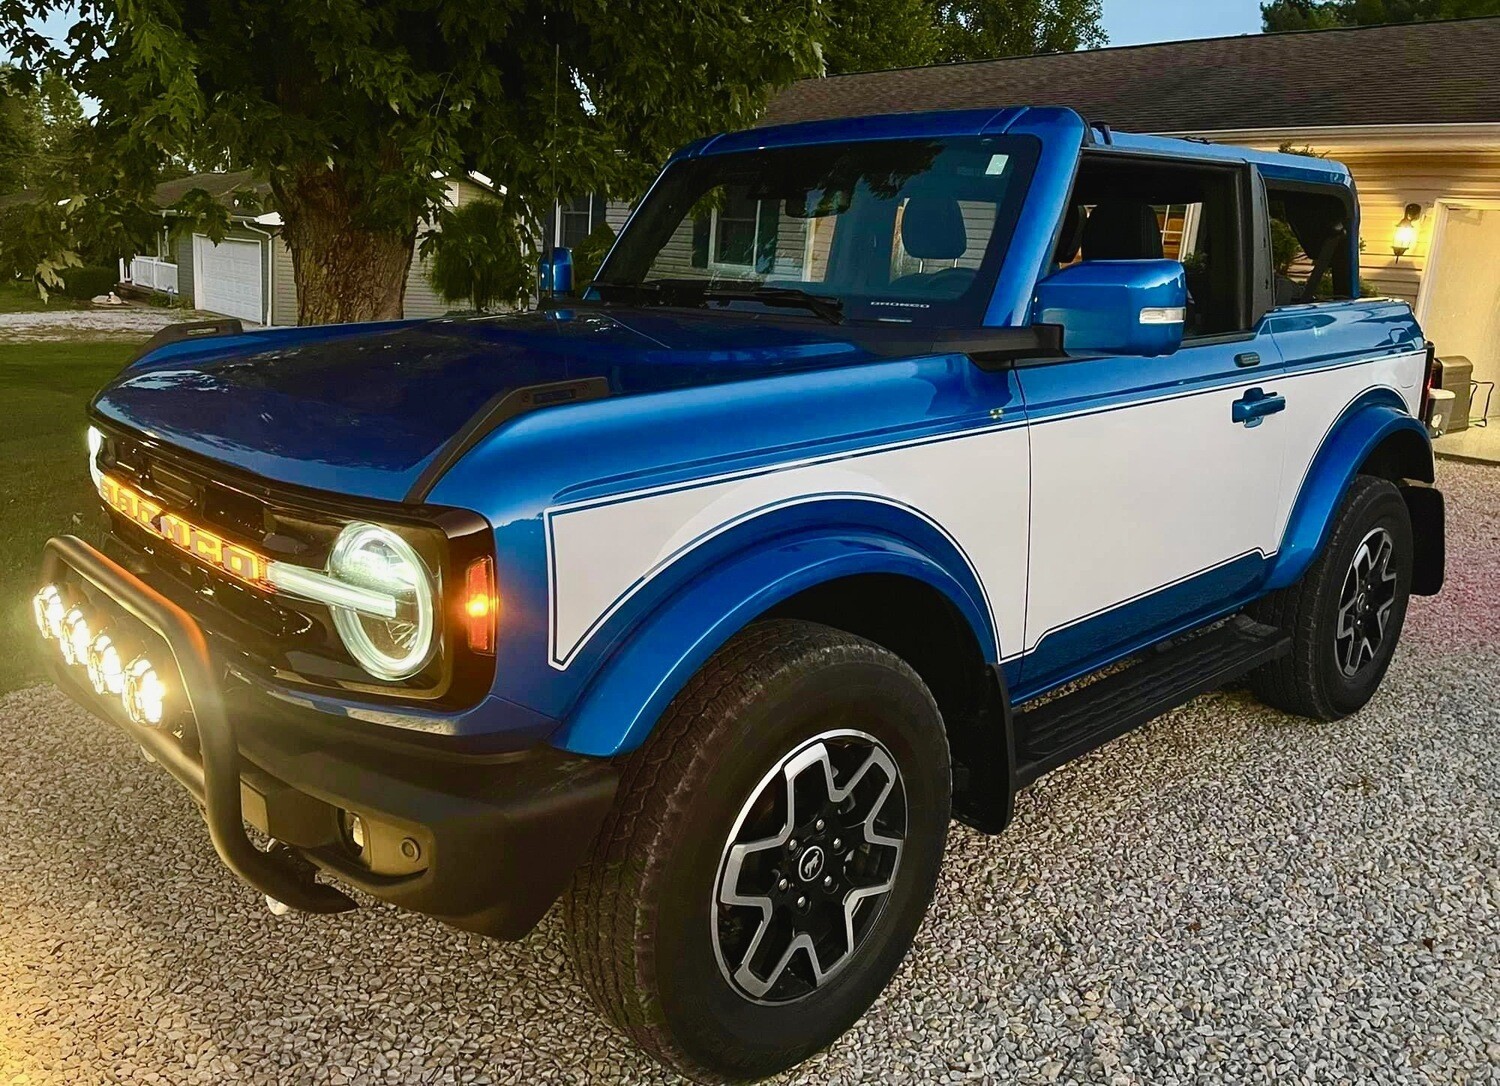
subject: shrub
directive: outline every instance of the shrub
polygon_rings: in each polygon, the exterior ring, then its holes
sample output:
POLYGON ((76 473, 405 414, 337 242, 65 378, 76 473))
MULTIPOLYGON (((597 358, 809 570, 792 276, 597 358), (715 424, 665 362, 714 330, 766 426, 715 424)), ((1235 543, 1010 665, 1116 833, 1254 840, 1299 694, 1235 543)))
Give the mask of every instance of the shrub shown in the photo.
POLYGON ((480 311, 487 311, 499 305, 517 305, 528 296, 534 275, 527 247, 514 214, 501 202, 482 198, 442 214, 438 230, 424 235, 419 252, 428 263, 427 275, 434 288, 449 304, 467 302, 480 311))
POLYGON ((615 239, 615 231, 606 223, 600 223, 577 247, 572 253, 575 287, 580 289, 592 281, 615 239))
POLYGON ((65 296, 77 299, 88 300, 96 296, 111 293, 119 282, 116 268, 101 266, 81 266, 67 269, 61 273, 64 285, 62 292, 65 296))

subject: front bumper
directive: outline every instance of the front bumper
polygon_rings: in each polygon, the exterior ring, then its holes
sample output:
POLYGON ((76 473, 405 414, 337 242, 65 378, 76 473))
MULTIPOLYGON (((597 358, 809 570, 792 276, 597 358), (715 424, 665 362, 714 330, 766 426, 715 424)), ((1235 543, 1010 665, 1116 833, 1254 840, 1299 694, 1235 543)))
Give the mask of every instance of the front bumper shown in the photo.
POLYGON ((501 938, 519 938, 532 928, 567 884, 612 804, 619 776, 611 761, 574 756, 543 747, 518 754, 478 755, 433 744, 390 741, 376 725, 331 727, 230 683, 191 615, 76 537, 50 539, 43 562, 44 583, 73 586, 109 610, 111 622, 139 625, 141 635, 164 645, 172 661, 153 660, 186 704, 186 723, 176 731, 131 721, 114 697, 96 694, 80 669, 52 656, 58 686, 93 713, 116 724, 175 777, 200 804, 219 858, 242 880, 277 901, 310 912, 339 912, 355 906, 348 894, 314 877, 319 870, 391 904, 437 917, 457 927, 501 938), (278 842, 269 852, 256 847, 244 830, 246 821, 278 842))

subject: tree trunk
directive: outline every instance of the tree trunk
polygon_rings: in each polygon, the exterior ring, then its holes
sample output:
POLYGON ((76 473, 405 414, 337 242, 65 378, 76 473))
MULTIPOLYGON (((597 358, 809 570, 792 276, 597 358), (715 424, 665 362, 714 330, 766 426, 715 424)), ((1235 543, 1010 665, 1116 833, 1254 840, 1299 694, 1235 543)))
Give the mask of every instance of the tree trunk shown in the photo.
POLYGON ((361 193, 354 191, 348 180, 334 171, 316 170, 287 181, 273 180, 273 190, 283 222, 283 238, 290 250, 298 299, 298 324, 307 325, 398 319, 402 318, 406 280, 413 256, 418 212, 413 208, 410 224, 399 228, 376 228, 363 222, 366 204, 361 193))

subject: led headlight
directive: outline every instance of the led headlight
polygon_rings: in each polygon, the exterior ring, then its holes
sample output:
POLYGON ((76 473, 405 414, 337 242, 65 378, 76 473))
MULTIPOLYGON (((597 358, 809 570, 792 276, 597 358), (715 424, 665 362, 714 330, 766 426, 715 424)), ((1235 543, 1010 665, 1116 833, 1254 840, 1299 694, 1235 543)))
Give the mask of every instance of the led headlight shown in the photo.
POLYGON ((388 618, 347 607, 330 606, 335 626, 344 645, 359 664, 377 679, 400 680, 421 671, 431 657, 435 642, 434 588, 432 579, 418 554, 404 539, 384 528, 364 522, 347 526, 336 541, 329 560, 329 573, 341 582, 394 598, 396 615, 388 618))
POLYGON ((102 432, 92 425, 87 428, 86 441, 88 452, 88 468, 90 476, 96 490, 101 487, 103 476, 98 461, 104 440, 102 432))

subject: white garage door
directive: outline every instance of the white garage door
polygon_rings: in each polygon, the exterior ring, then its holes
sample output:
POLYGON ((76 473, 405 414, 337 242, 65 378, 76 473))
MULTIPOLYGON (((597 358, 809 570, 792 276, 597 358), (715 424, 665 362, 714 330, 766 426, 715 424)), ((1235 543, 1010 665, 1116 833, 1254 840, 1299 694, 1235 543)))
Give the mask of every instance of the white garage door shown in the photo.
POLYGON ((227 239, 216 245, 203 235, 193 235, 195 307, 209 312, 238 317, 258 324, 264 320, 262 285, 262 251, 260 242, 227 239))

